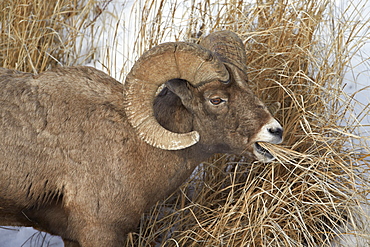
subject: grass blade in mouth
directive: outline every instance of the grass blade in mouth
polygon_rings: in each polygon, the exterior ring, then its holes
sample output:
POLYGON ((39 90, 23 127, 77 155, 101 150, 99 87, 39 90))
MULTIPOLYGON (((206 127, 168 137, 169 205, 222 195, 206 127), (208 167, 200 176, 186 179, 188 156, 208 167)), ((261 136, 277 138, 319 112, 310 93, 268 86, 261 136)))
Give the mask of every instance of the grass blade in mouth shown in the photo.
MULTIPOLYGON (((283 145, 278 145, 270 143, 264 142, 258 142, 258 146, 260 146, 261 150, 266 150, 269 154, 270 152, 271 156, 276 158, 282 161, 282 162, 286 162, 290 163, 292 160, 297 159, 309 158, 309 154, 304 154, 282 146, 283 145)), ((257 149, 257 144, 256 147, 257 149)))
POLYGON ((269 158, 269 159, 273 159, 274 157, 270 152, 269 150, 259 144, 263 143, 261 142, 256 142, 255 145, 257 152, 269 158))

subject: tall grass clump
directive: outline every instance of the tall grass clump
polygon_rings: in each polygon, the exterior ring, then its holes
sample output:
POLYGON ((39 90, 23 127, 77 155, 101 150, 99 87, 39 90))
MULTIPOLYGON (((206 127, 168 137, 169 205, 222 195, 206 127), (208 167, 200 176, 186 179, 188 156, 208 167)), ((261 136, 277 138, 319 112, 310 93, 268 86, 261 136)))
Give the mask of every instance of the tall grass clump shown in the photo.
POLYGON ((258 97, 267 104, 285 128, 283 145, 262 144, 276 156, 276 161, 266 164, 253 162, 246 156, 217 155, 199 166, 188 181, 177 192, 158 204, 143 216, 137 232, 129 235, 126 246, 349 246, 349 240, 360 246, 370 246, 369 213, 365 211, 369 207, 370 177, 369 127, 363 121, 370 113, 370 104, 358 102, 357 95, 368 89, 353 75, 353 83, 359 88, 350 94, 345 91, 348 73, 356 74, 357 68, 352 62, 355 58, 370 71, 369 57, 359 52, 362 46, 369 42, 370 17, 360 15, 354 5, 360 6, 367 1, 352 2, 340 9, 331 1, 305 1, 285 0, 227 1, 139 0, 128 3, 124 0, 124 7, 118 10, 110 7, 111 1, 101 1, 55 0, 53 7, 43 1, 4 1, 0 15, 1 30, 0 51, 0 66, 26 71, 37 72, 56 65, 89 64, 103 69, 122 81, 135 60, 146 50, 162 42, 184 40, 197 43, 209 32, 228 29, 238 33, 245 43, 247 52, 249 85, 258 97), (102 31, 110 29, 108 36, 102 31))
MULTIPOLYGON (((27 72, 37 73, 56 66, 69 65, 75 64, 78 60, 83 48, 76 45, 89 28, 91 29, 95 21, 104 9, 109 0, 102 1, 94 0, 50 0, 46 1, 42 0, 2 0, 0 3, 0 67, 4 67, 27 72)), ((84 54, 85 59, 93 54, 84 54)))

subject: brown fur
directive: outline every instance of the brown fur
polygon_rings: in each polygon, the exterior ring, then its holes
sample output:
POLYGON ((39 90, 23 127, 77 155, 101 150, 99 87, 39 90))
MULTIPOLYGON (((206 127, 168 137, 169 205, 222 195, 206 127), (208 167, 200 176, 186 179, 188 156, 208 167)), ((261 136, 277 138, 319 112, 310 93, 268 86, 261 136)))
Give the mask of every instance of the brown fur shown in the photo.
POLYGON ((142 213, 159 200, 170 194, 187 179, 198 164, 217 152, 241 153, 250 147, 254 136, 271 117, 269 113, 247 87, 241 87, 232 80, 228 85, 215 80, 196 89, 186 83, 178 80, 170 81, 156 99, 154 108, 157 120, 166 128, 175 132, 187 132, 196 129, 200 135, 200 142, 184 150, 172 151, 158 149, 147 144, 139 138, 126 119, 122 99, 123 86, 114 79, 95 69, 87 67, 73 67, 56 69, 36 76, 2 69, 0 75, 0 225, 18 225, 29 226, 61 236, 69 246, 122 246, 127 233, 135 229, 142 213), (209 95, 217 95, 228 98, 227 104, 218 108, 209 104, 209 95))

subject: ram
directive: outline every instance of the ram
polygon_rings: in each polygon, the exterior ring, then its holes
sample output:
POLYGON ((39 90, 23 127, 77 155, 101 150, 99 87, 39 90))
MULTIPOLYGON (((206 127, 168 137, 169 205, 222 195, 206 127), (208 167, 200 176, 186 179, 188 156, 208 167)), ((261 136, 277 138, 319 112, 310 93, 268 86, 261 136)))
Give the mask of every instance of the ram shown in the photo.
POLYGON ((264 105, 249 89, 246 74, 246 55, 243 43, 237 35, 228 31, 220 31, 207 36, 199 45, 185 42, 164 43, 149 50, 140 57, 128 75, 123 85, 104 73, 89 67, 73 67, 59 68, 36 75, 4 69, 0 71, 0 225, 30 226, 62 237, 66 246, 123 246, 127 233, 135 230, 143 212, 178 188, 191 174, 197 165, 216 153, 229 153, 250 155, 260 161, 269 161, 274 157, 257 142, 281 143, 283 130, 264 105))

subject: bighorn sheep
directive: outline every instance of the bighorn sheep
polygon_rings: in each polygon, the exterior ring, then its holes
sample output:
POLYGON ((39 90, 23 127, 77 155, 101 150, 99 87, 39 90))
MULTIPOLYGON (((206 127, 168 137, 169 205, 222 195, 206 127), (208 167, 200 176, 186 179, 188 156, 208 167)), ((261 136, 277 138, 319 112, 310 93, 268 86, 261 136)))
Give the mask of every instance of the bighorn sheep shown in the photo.
POLYGON ((124 85, 96 69, 88 67, 59 68, 36 75, 0 68, 0 225, 13 225, 30 226, 62 237, 66 246, 122 246, 127 233, 135 229, 143 212, 179 187, 191 174, 197 165, 215 153, 251 154, 258 160, 267 161, 273 158, 269 152, 261 147, 258 142, 281 143, 283 128, 271 115, 263 104, 249 89, 246 77, 246 55, 243 43, 237 35, 228 31, 220 31, 207 36, 200 45, 182 42, 166 43, 154 47, 141 56, 128 74, 124 85), (161 84, 166 84, 162 91, 157 92, 161 84))

